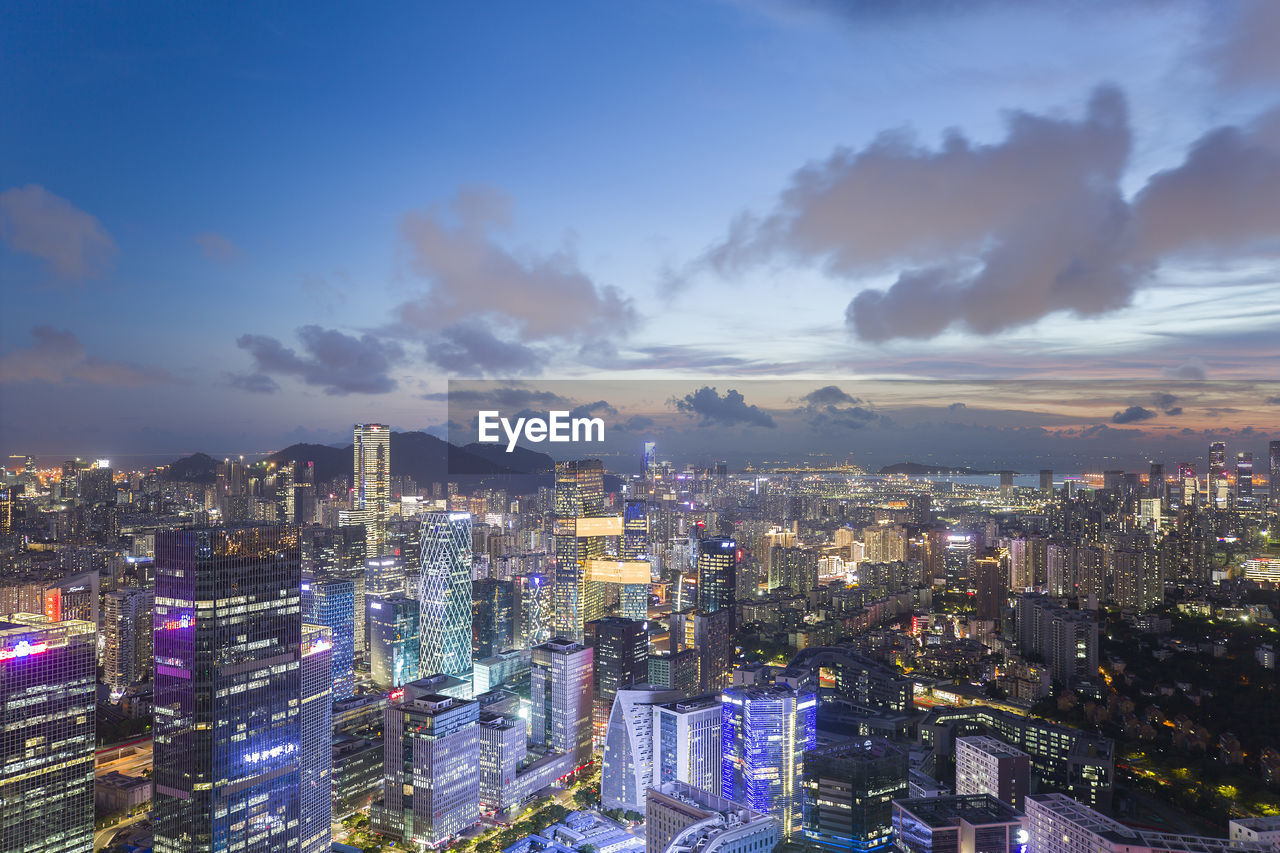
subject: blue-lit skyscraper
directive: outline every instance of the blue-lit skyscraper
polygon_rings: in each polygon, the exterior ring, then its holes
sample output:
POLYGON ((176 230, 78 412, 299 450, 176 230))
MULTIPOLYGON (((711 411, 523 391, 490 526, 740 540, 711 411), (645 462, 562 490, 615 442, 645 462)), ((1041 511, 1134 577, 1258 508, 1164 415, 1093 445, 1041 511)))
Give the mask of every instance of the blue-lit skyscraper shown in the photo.
POLYGON ((735 540, 728 538, 705 538, 698 541, 697 572, 697 593, 698 609, 708 614, 723 610, 733 610, 736 602, 737 548, 735 540))
POLYGON ((391 690, 419 678, 420 656, 420 611, 418 601, 400 592, 380 598, 371 598, 368 603, 367 623, 370 631, 370 667, 372 680, 379 689, 391 690))
POLYGON ((337 650, 330 629, 323 625, 303 624, 301 644, 301 684, 299 757, 300 819, 300 850, 304 853, 327 853, 331 846, 333 789, 332 780, 332 751, 323 747, 332 743, 332 711, 335 694, 333 653, 337 650))
POLYGON ((155 659, 154 812, 156 853, 192 853, 211 850, 320 852, 329 848, 328 815, 318 798, 303 794, 303 785, 324 787, 324 765, 331 760, 331 739, 320 734, 324 724, 323 672, 330 672, 329 639, 309 627, 305 647, 300 597, 301 563, 298 530, 290 526, 250 526, 166 531, 156 534, 154 632, 155 659))
MULTIPOLYGON (((620 543, 620 558, 624 561, 650 561, 648 508, 645 500, 629 500, 624 503, 623 530, 620 543)), ((625 583, 620 585, 620 614, 628 619, 644 621, 648 618, 649 584, 625 583)))
POLYGON ((436 512, 423 515, 421 531, 421 570, 418 588, 420 611, 420 672, 422 676, 440 673, 469 678, 472 664, 472 523, 470 514, 461 512, 436 512))
POLYGON ((816 745, 816 698, 813 693, 793 690, 783 685, 753 685, 726 689, 722 694, 721 769, 721 795, 776 818, 786 839, 801 832, 804 806, 803 785, 804 752, 816 745))
POLYGON ((355 608, 355 583, 349 579, 316 580, 304 582, 302 586, 302 601, 304 618, 310 622, 328 627, 331 633, 331 648, 333 700, 348 698, 354 694, 355 608))

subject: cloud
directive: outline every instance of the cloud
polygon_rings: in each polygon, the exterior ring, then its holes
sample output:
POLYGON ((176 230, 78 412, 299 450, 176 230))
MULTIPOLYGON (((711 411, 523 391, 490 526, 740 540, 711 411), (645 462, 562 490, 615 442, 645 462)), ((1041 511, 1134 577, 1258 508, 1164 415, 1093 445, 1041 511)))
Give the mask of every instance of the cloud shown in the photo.
POLYGON ((541 369, 546 359, 545 353, 517 341, 502 340, 478 321, 463 321, 446 328, 429 338, 426 345, 426 358, 443 369, 458 374, 467 375, 502 374, 517 375, 535 373, 541 369))
POLYGON ((77 281, 101 275, 117 253, 115 242, 97 218, 35 183, 0 192, 0 239, 14 251, 26 253, 42 259, 61 277, 77 281))
POLYGON ((30 347, 12 350, 0 357, 0 383, 21 383, 38 381, 60 384, 79 382, 112 387, 133 387, 177 381, 176 377, 164 370, 136 365, 128 362, 107 360, 90 357, 77 337, 69 331, 56 329, 47 325, 40 325, 29 330, 32 341, 30 347))
POLYGON ((632 415, 623 422, 612 427, 615 431, 624 432, 639 432, 651 429, 656 425, 656 421, 651 417, 643 415, 632 415))
POLYGON ((956 402, 951 404, 947 407, 949 412, 958 412, 963 410, 967 408, 966 404, 962 402, 956 402))
POLYGON ((631 300, 615 287, 596 284, 580 267, 569 248, 546 253, 510 249, 499 242, 494 233, 511 225, 511 201, 496 189, 475 187, 461 190, 446 206, 405 214, 400 225, 411 271, 428 282, 427 290, 395 308, 397 330, 404 334, 427 333, 436 352, 429 357, 442 367, 446 361, 465 371, 469 351, 490 356, 490 369, 521 368, 520 373, 537 371, 545 359, 528 346, 565 341, 580 343, 600 337, 602 332, 623 336, 635 326, 638 317, 631 300))
POLYGON ((424 400, 443 401, 455 404, 467 404, 476 408, 488 407, 506 410, 512 410, 520 408, 540 408, 547 410, 553 407, 562 407, 570 405, 571 401, 561 395, 554 392, 516 386, 506 386, 493 388, 462 388, 445 392, 437 392, 423 395, 424 400))
POLYGON ((1162 372, 1166 377, 1174 379, 1179 379, 1202 380, 1206 378, 1206 372, 1203 363, 1196 359, 1178 366, 1170 368, 1165 368, 1162 372))
POLYGON ((1121 411, 1114 412, 1110 422, 1117 424, 1122 424, 1138 422, 1148 420, 1157 417, 1157 412, 1137 405, 1133 405, 1121 411))
POLYGON ((379 394, 394 390, 398 383, 388 375, 391 368, 403 359, 403 352, 398 343, 382 340, 368 333, 358 337, 308 324, 297 330, 297 336, 302 345, 302 356, 271 336, 244 334, 237 339, 237 345, 253 357, 256 373, 266 375, 287 375, 296 377, 306 384, 322 388, 326 394, 337 395, 352 393, 379 394))
POLYGON ((594 417, 602 415, 617 416, 618 410, 604 399, 592 402, 574 407, 570 412, 570 416, 574 418, 589 417, 594 417))
POLYGON ((796 172, 769 214, 742 214, 730 226, 727 237, 707 253, 703 261, 725 275, 777 258, 822 266, 829 275, 855 282, 896 270, 896 280, 886 288, 864 288, 849 301, 844 320, 856 336, 867 341, 932 338, 952 329, 989 336, 1060 313, 1092 318, 1130 305, 1136 290, 1150 283, 1166 257, 1261 252, 1280 239, 1280 154, 1268 147, 1257 128, 1219 128, 1201 137, 1178 166, 1156 174, 1130 199, 1120 188, 1133 150, 1126 103, 1121 91, 1104 85, 1094 91, 1080 119, 1010 112, 1004 139, 992 144, 976 144, 954 130, 938 148, 924 147, 906 132, 885 133, 861 150, 843 149, 796 172))
POLYGON ((1280 396, 1273 396, 1266 398, 1265 403, 1268 405, 1280 405, 1280 396))
POLYGON ((669 402, 680 412, 700 418, 700 425, 705 426, 713 424, 723 426, 743 425, 770 428, 776 428, 776 423, 771 415, 754 405, 748 405, 742 394, 730 388, 722 397, 713 386, 704 386, 696 391, 681 398, 672 398, 669 402))
POLYGON ((268 375, 261 373, 247 373, 245 374, 228 374, 228 382, 235 388, 253 393, 271 394, 281 389, 277 382, 268 375))
POLYGON ((207 259, 224 263, 235 260, 240 257, 241 251, 238 246, 229 239, 215 231, 205 230, 194 236, 193 240, 201 249, 203 256, 207 259))
POLYGON ((1280 83, 1280 51, 1275 50, 1280 41, 1280 5, 1270 0, 1242 0, 1242 2, 1215 4, 1212 8, 1211 24, 1218 30, 1204 47, 1203 57, 1207 64, 1218 76, 1220 83, 1233 86, 1262 85, 1280 83))
POLYGON ((797 409, 814 429, 826 429, 832 427, 851 429, 862 429, 879 418, 877 413, 862 405, 863 401, 850 395, 834 385, 827 385, 800 397, 801 406, 797 409))

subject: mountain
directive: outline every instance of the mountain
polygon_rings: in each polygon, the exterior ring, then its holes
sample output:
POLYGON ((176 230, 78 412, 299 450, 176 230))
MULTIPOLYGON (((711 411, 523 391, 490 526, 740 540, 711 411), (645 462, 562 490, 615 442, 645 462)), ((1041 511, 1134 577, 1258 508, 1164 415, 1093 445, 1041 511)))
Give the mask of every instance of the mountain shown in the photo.
POLYGON ((216 479, 216 467, 219 461, 206 454, 199 452, 176 460, 165 468, 164 475, 169 479, 186 482, 206 484, 212 484, 216 479))

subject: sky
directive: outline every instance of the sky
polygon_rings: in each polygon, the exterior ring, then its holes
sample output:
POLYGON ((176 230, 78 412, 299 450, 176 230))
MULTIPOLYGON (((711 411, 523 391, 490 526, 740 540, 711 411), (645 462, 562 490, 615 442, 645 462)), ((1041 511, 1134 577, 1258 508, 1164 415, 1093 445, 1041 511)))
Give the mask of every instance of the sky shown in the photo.
MULTIPOLYGON (((1185 429, 1253 442, 1280 435, 1280 402, 1249 380, 1275 379, 1280 358, 1280 51, 1280 5, 1262 0, 1069 0, 1065 2, 654 0, 650 2, 222 5, 14 3, 0 10, 0 299, 0 452, 60 456, 264 453, 296 441, 340 442, 358 420, 440 429, 449 379, 676 379, 720 393, 758 378, 848 388, 871 380, 1137 382, 1119 402, 1112 383, 1070 428, 1185 429), (1173 380, 1215 383, 1214 403, 1168 416, 1150 397, 1173 380), (1131 405, 1158 414, 1114 422, 1131 405), (1216 399, 1228 387, 1245 399, 1216 399)), ((944 396, 993 422, 1027 425, 1018 402, 951 385, 944 396)))

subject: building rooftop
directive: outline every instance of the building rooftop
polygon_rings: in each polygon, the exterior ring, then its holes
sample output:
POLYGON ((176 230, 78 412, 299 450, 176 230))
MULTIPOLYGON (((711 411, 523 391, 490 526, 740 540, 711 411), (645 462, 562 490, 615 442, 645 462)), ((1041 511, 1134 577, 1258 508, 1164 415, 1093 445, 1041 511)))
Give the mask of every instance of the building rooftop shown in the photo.
POLYGON ((932 829, 939 829, 958 825, 961 821, 974 825, 1021 823, 1024 814, 989 794, 975 794, 894 800, 894 805, 908 812, 932 829))
POLYGON ((974 735, 958 738, 957 743, 963 742, 970 746, 974 747, 989 755, 1000 757, 1027 757, 1027 753, 999 739, 985 735, 974 735))

